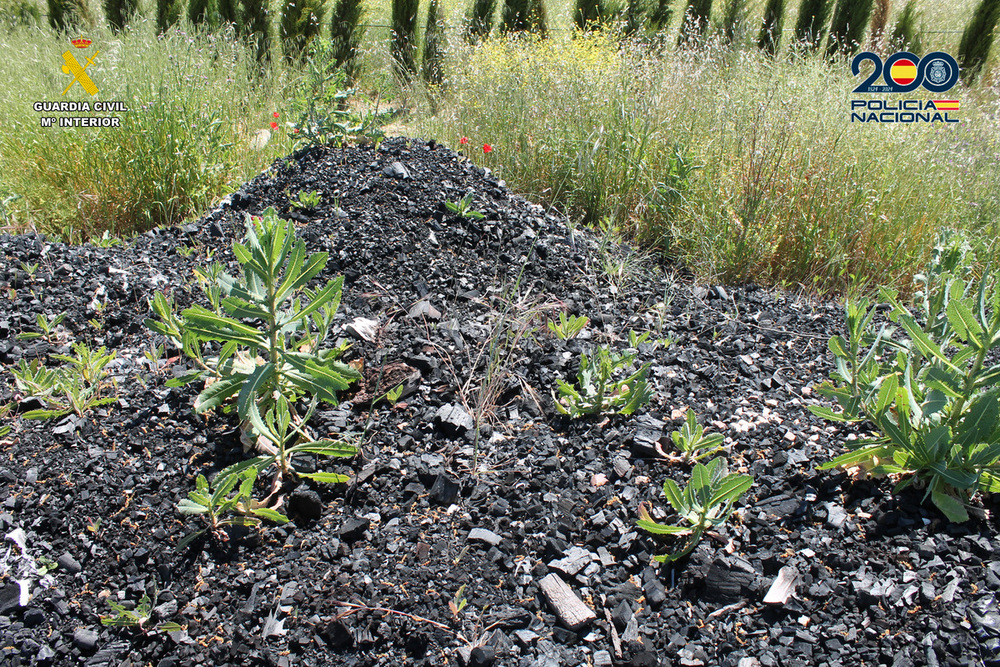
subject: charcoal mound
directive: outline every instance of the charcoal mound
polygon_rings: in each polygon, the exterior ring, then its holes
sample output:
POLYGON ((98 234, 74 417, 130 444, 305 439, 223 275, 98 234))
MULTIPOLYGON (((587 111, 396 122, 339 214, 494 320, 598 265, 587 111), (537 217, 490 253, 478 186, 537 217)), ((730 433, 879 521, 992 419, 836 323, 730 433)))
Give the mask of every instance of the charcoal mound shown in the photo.
POLYGON ((764 288, 695 284, 677 267, 659 266, 513 194, 493 174, 434 142, 393 138, 377 146, 304 150, 277 162, 196 223, 149 232, 116 247, 68 246, 36 235, 0 236, 0 403, 14 405, 0 451, 0 665, 454 665, 728 665, 1000 665, 1000 566, 995 519, 950 525, 913 490, 893 497, 890 485, 816 470, 862 432, 816 419, 807 409, 832 366, 825 341, 841 327, 841 306, 764 288), (192 270, 214 261, 236 269, 230 245, 242 236, 246 217, 270 207, 294 222, 310 250, 330 253, 323 281, 344 274, 344 296, 335 329, 365 380, 313 419, 322 434, 354 433, 362 444, 361 456, 324 467, 352 475, 346 485, 303 484, 285 498, 291 523, 175 547, 198 523, 174 509, 196 480, 245 458, 234 414, 193 415, 194 387, 167 387, 167 380, 184 372, 186 361, 143 325, 154 292, 172 292, 180 305, 202 301, 192 270), (660 487, 667 477, 684 483, 691 467, 663 458, 689 407, 710 431, 723 433, 730 469, 754 474, 755 482, 729 524, 680 563, 659 566, 653 559, 669 546, 635 527, 640 502, 647 502, 657 519, 670 519, 660 487), (78 340, 113 350, 118 401, 80 417, 31 422, 21 416, 37 402, 19 394, 8 368, 35 359, 51 365, 78 340), (567 418, 554 409, 556 379, 574 381, 581 353, 599 344, 625 350, 630 330, 652 333, 638 348, 638 361, 649 364, 655 398, 637 414, 567 418), (560 312, 591 318, 578 338, 560 341, 546 326, 560 312), (147 599, 143 626, 108 627, 113 602, 133 610, 147 599), (19 334, 39 332, 36 317, 67 314, 50 335, 27 340, 19 334), (445 204, 469 196, 481 219, 457 216, 445 204), (405 389, 396 405, 371 400, 398 383, 405 389), (301 192, 319 192, 320 204, 309 210, 297 205, 301 192))

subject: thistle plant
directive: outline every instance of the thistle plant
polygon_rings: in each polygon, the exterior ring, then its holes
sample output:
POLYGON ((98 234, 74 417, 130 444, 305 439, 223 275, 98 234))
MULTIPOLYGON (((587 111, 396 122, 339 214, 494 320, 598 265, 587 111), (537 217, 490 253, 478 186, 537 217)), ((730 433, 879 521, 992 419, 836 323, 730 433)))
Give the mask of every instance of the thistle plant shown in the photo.
POLYGON ((113 627, 119 627, 136 628, 144 634, 155 634, 163 632, 170 632, 179 631, 183 629, 180 625, 174 622, 161 622, 149 628, 149 623, 152 619, 154 614, 152 601, 149 595, 144 595, 135 605, 132 610, 110 598, 107 601, 112 610, 112 614, 106 617, 102 616, 100 620, 103 625, 113 627))
POLYGON ((472 202, 473 194, 470 192, 455 202, 445 202, 446 209, 461 218, 478 220, 486 217, 483 213, 472 208, 472 202))
POLYGON ((832 336, 828 345, 836 360, 835 383, 825 382, 817 391, 840 404, 842 413, 823 406, 810 406, 811 412, 830 421, 851 422, 870 421, 877 429, 876 436, 850 443, 851 451, 820 467, 861 467, 876 476, 892 476, 897 479, 896 492, 913 485, 953 522, 969 520, 967 508, 976 492, 1000 493, 1000 363, 996 363, 996 351, 1000 346, 1000 292, 996 288, 995 276, 988 271, 977 281, 972 278, 968 246, 957 236, 945 236, 935 249, 928 270, 916 277, 915 313, 903 305, 892 290, 881 289, 881 299, 890 306, 889 319, 900 326, 875 325, 876 308, 866 299, 849 300, 846 305, 847 336, 832 336))
POLYGON ((178 549, 183 549, 198 537, 208 532, 215 538, 223 542, 229 540, 224 529, 233 526, 257 526, 265 519, 276 523, 283 524, 288 522, 288 518, 275 510, 264 507, 252 498, 253 487, 257 476, 257 469, 249 467, 234 475, 216 477, 211 486, 203 475, 197 475, 196 490, 189 492, 188 498, 178 502, 177 509, 182 514, 203 516, 206 527, 188 534, 178 544, 178 549))
POLYGON ((575 338, 589 323, 589 317, 571 315, 568 317, 564 312, 560 312, 558 321, 549 320, 548 325, 549 330, 560 340, 565 340, 575 338))
POLYGON ((671 554, 658 555, 653 558, 660 562, 672 562, 687 556, 697 545, 704 534, 725 523, 735 508, 735 503, 754 484, 752 476, 729 473, 725 458, 716 458, 706 464, 696 463, 686 488, 682 491, 677 483, 670 479, 665 480, 663 490, 668 502, 687 525, 665 525, 654 521, 644 503, 640 504, 637 526, 653 534, 688 537, 682 546, 671 554))
MULTIPOLYGON (((343 456, 355 453, 353 445, 314 440, 306 425, 321 400, 337 405, 337 394, 361 376, 359 372, 338 360, 345 347, 327 348, 326 344, 341 297, 343 277, 335 278, 316 290, 306 285, 324 270, 327 253, 306 254, 304 242, 295 238, 294 224, 280 219, 272 208, 259 217, 247 217, 246 243, 234 243, 233 248, 243 274, 234 278, 216 266, 200 274, 201 285, 213 309, 195 304, 177 315, 169 298, 157 293, 150 305, 158 319, 146 319, 146 325, 172 342, 194 362, 196 369, 167 383, 174 386, 205 380, 205 386, 195 401, 195 411, 201 413, 221 407, 235 396, 238 415, 246 428, 263 443, 267 455, 248 462, 259 470, 276 463, 280 477, 297 474, 319 481, 341 481, 341 477, 321 473, 295 473, 291 457, 297 452, 343 456), (205 357, 202 346, 206 341, 219 344, 218 354, 205 357), (301 398, 310 400, 302 416, 289 407, 301 398)), ((233 475, 247 466, 242 464, 227 470, 233 475)))
POLYGON ((11 370, 19 390, 40 400, 47 407, 26 412, 23 417, 27 419, 45 419, 59 417, 72 413, 82 417, 88 410, 117 401, 117 396, 101 396, 110 384, 106 380, 105 366, 115 358, 115 353, 106 354, 106 347, 93 351, 83 343, 77 343, 72 348, 76 356, 52 355, 52 358, 65 362, 64 366, 49 370, 36 359, 29 363, 22 359, 18 367, 11 370))
POLYGON ((581 354, 576 387, 557 379, 557 388, 560 398, 555 400, 555 406, 558 411, 574 418, 589 414, 612 412, 629 415, 650 401, 653 393, 646 378, 650 364, 644 364, 639 370, 624 378, 615 380, 614 376, 632 365, 635 357, 635 352, 613 353, 604 345, 592 351, 591 355, 581 354))
POLYGON ((674 444, 683 454, 683 461, 695 461, 716 452, 721 448, 724 438, 723 434, 714 434, 704 435, 704 428, 698 423, 694 410, 688 409, 685 422, 681 429, 674 431, 671 435, 674 444))

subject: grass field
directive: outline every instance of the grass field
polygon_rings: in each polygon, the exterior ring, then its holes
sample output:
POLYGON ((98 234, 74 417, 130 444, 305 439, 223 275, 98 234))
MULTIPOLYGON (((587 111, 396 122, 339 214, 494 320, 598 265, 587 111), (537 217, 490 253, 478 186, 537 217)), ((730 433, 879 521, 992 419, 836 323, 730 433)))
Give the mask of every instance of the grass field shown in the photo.
MULTIPOLYGON (((638 240, 643 249, 676 255, 705 279, 733 282, 749 280, 819 291, 842 291, 852 284, 906 284, 942 226, 957 228, 983 239, 996 239, 1000 217, 1000 86, 994 51, 991 80, 948 94, 961 99, 960 124, 878 126, 849 123, 850 90, 859 82, 843 64, 781 54, 772 61, 751 48, 708 43, 698 51, 676 50, 669 35, 657 47, 604 34, 582 38, 569 32, 570 0, 550 4, 549 15, 556 30, 549 41, 493 40, 473 48, 460 39, 463 4, 447 1, 449 43, 444 86, 403 88, 389 73, 387 0, 369 10, 360 88, 381 99, 390 94, 407 113, 392 130, 437 139, 456 148, 459 136, 495 146, 489 155, 470 150, 470 158, 497 171, 513 189, 566 213, 574 224, 600 225, 638 240)), ((76 240, 110 231, 118 235, 193 217, 293 147, 280 128, 263 147, 260 140, 277 110, 287 119, 288 101, 300 87, 301 71, 276 59, 263 77, 245 49, 227 35, 204 35, 183 27, 160 39, 147 19, 120 36, 98 27, 85 35, 103 46, 90 72, 101 82, 100 99, 128 102, 122 128, 43 128, 31 104, 37 100, 91 99, 77 87, 61 98, 59 63, 66 43, 46 27, 0 30, 0 47, 8 60, 0 91, 8 102, 0 108, 0 214, 6 227, 33 228, 76 240)), ((923 12, 929 46, 952 52, 975 0, 928 3, 923 12)), ((761 7, 752 7, 747 32, 755 35, 761 7)), ((794 25, 794 6, 784 25, 794 25)))

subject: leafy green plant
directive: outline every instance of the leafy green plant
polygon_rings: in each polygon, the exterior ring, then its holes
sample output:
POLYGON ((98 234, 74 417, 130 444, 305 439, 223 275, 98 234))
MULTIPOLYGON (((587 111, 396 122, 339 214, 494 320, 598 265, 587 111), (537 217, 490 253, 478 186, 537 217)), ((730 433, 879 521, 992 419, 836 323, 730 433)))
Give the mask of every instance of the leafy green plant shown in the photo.
POLYGON ((100 237, 92 238, 91 243, 96 246, 103 248, 109 248, 121 245, 123 241, 119 238, 111 235, 109 230, 104 230, 100 237))
POLYGON ((614 376, 622 370, 632 366, 635 356, 634 352, 613 353, 605 346, 601 346, 592 351, 591 355, 581 354, 576 387, 561 380, 556 380, 560 398, 554 401, 556 409, 561 413, 576 418, 583 415, 611 412, 630 415, 650 401, 653 392, 646 378, 650 365, 645 363, 638 371, 622 379, 615 380, 614 376))
POLYGON ((389 117, 374 104, 374 110, 358 114, 350 109, 348 102, 357 92, 347 86, 347 75, 338 65, 338 46, 325 39, 315 39, 311 44, 310 53, 305 59, 298 82, 293 87, 294 93, 289 105, 289 135, 293 140, 296 149, 318 145, 340 145, 357 137, 378 141, 383 135, 379 128, 389 117))
POLYGON ((404 389, 404 385, 401 383, 381 396, 372 401, 373 405, 381 400, 385 400, 393 406, 398 402, 404 389))
POLYGON ((468 600, 465 595, 466 584, 462 584, 457 591, 453 599, 448 602, 449 609, 454 617, 457 618, 461 613, 467 604, 468 600))
POLYGON ((694 461, 714 453, 721 448, 724 436, 718 433, 714 434, 704 435, 704 427, 698 424, 694 410, 688 409, 685 422, 681 429, 673 432, 671 437, 676 447, 684 454, 683 459, 689 461, 694 461))
POLYGON ((107 601, 112 610, 110 616, 101 616, 101 623, 106 626, 117 627, 135 628, 146 634, 156 634, 162 632, 172 632, 184 629, 179 624, 172 622, 162 622, 155 625, 151 628, 147 626, 153 616, 153 604, 149 595, 145 595, 135 604, 134 608, 130 609, 109 597, 107 601))
MULTIPOLYGON (((144 321, 149 328, 169 339, 193 361, 198 368, 167 383, 172 387, 203 379, 206 385, 195 401, 195 410, 199 413, 221 407, 235 396, 239 418, 253 433, 276 446, 270 454, 248 462, 259 469, 276 462, 280 475, 298 474, 319 481, 343 481, 343 477, 324 473, 295 473, 290 458, 296 452, 342 456, 354 455, 356 448, 340 442, 314 441, 306 427, 320 400, 337 405, 337 394, 361 376, 359 372, 338 360, 345 348, 324 348, 340 301, 343 282, 342 275, 316 290, 305 286, 323 271, 329 255, 315 252, 307 257, 304 242, 296 238, 293 222, 281 220, 271 207, 260 217, 247 217, 246 243, 234 243, 233 248, 243 273, 234 278, 219 268, 207 268, 198 279, 215 311, 196 304, 177 315, 171 300, 158 292, 150 304, 157 318, 144 321), (311 399, 302 416, 288 407, 303 396, 311 399), (201 345, 206 341, 220 344, 218 355, 205 356, 201 345)), ((236 474, 246 465, 238 464, 226 474, 236 474)))
POLYGON ((31 340, 44 337, 47 341, 52 342, 52 337, 56 326, 63 322, 67 314, 65 311, 61 313, 50 317, 38 312, 36 316, 36 322, 41 332, 22 332, 17 335, 17 340, 31 340))
POLYGON ((294 198, 290 198, 289 202, 292 207, 303 210, 312 210, 319 206, 322 200, 322 194, 317 190, 307 191, 303 190, 298 192, 294 198))
POLYGON ((220 541, 225 542, 228 538, 224 529, 233 526, 259 526, 264 519, 281 524, 287 523, 289 518, 275 510, 263 507, 251 497, 257 474, 257 468, 248 467, 235 474, 226 476, 218 475, 211 485, 203 475, 198 475, 196 482, 196 490, 189 492, 188 498, 180 501, 177 506, 178 511, 185 515, 200 515, 205 519, 206 527, 188 534, 178 544, 178 549, 183 549, 194 540, 207 532, 220 541))
POLYGON ((663 491, 670 505, 687 525, 664 525, 653 520, 644 503, 640 504, 637 526, 653 534, 687 537, 683 545, 672 553, 653 557, 660 562, 672 562, 687 556, 697 545, 705 533, 725 523, 735 508, 735 503, 753 484, 753 476, 729 473, 725 458, 716 458, 706 464, 696 463, 689 482, 683 492, 674 480, 668 479, 664 482, 663 491))
POLYGON ((20 268, 26 273, 27 273, 30 279, 33 279, 35 274, 40 266, 39 263, 30 263, 20 262, 20 268))
POLYGON ((915 277, 919 288, 915 298, 916 315, 901 304, 892 290, 882 288, 880 298, 890 306, 889 318, 901 328, 885 325, 875 328, 876 307, 863 298, 846 302, 847 336, 833 336, 828 344, 835 357, 834 383, 826 382, 818 388, 820 394, 841 404, 842 413, 823 406, 809 406, 813 413, 830 421, 857 422, 867 419, 879 429, 875 437, 850 443, 851 451, 820 467, 824 468, 861 466, 875 475, 899 477, 895 492, 911 485, 927 490, 924 495, 952 521, 968 521, 967 506, 976 492, 1000 492, 1000 363, 995 363, 995 351, 1000 345, 1000 293, 996 289, 995 276, 987 272, 977 282, 972 278, 967 245, 958 236, 945 236, 935 249, 928 270, 915 277))
POLYGON ((478 220, 486 217, 482 212, 472 209, 472 202, 473 194, 470 192, 455 202, 445 202, 445 207, 451 212, 459 217, 478 220))
POLYGON ((565 340, 575 338, 589 323, 589 319, 585 316, 579 316, 571 315, 568 317, 564 312, 560 312, 558 321, 549 320, 548 325, 549 330, 560 340, 565 340))
POLYGON ((107 374, 104 368, 115 357, 115 353, 106 354, 106 348, 102 347, 94 351, 81 342, 72 346, 76 356, 52 355, 52 358, 65 362, 65 366, 49 370, 36 359, 29 363, 22 359, 18 367, 11 370, 18 388, 23 392, 36 398, 46 404, 46 408, 28 411, 22 416, 27 419, 44 419, 60 417, 72 412, 81 417, 90 409, 117 401, 117 396, 104 397, 100 396, 109 385, 105 380, 107 374))

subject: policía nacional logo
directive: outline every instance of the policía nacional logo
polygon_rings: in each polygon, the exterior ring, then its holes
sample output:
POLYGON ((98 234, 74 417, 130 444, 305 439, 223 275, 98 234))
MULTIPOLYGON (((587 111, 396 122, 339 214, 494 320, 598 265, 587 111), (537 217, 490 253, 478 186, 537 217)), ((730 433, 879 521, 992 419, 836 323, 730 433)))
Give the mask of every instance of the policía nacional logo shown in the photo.
MULTIPOLYGON (((943 93, 955 86, 959 78, 959 66, 954 57, 944 52, 932 52, 921 58, 910 52, 901 51, 891 55, 884 60, 874 52, 860 52, 851 63, 852 74, 859 76, 862 64, 870 60, 874 65, 873 72, 852 92, 860 95, 910 93, 921 87, 932 93, 943 93)), ((944 122, 949 123, 960 122, 948 112, 958 112, 961 102, 956 99, 899 99, 875 97, 851 100, 851 122, 896 123, 944 122)))
MULTIPOLYGON (((98 89, 85 70, 92 64, 100 51, 96 50, 93 55, 85 58, 85 64, 81 65, 71 51, 67 50, 62 56, 65 62, 61 69, 65 74, 72 75, 72 79, 62 94, 64 95, 78 82, 84 90, 92 96, 96 96, 98 89)), ((81 37, 72 40, 73 46, 79 49, 88 49, 93 41, 81 37)))

